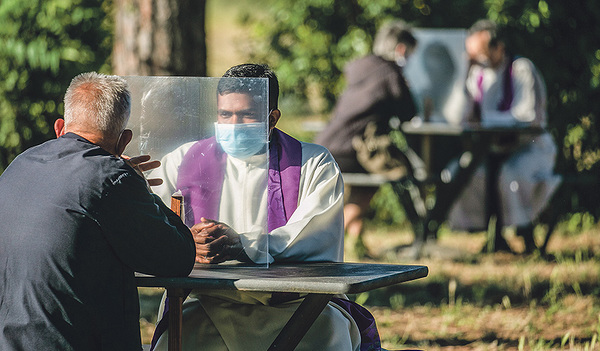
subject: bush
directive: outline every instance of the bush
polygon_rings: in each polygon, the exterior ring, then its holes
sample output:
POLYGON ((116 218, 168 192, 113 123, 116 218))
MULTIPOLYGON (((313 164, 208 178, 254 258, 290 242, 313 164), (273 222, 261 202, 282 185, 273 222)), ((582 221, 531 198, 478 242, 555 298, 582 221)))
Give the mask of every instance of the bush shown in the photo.
POLYGON ((0 173, 4 170, 13 158, 23 150, 54 136, 52 125, 54 120, 63 113, 62 97, 71 79, 81 72, 93 70, 108 71, 107 59, 111 51, 110 26, 101 0, 4 0, 0 2, 0 73, 3 78, 0 84, 0 173))

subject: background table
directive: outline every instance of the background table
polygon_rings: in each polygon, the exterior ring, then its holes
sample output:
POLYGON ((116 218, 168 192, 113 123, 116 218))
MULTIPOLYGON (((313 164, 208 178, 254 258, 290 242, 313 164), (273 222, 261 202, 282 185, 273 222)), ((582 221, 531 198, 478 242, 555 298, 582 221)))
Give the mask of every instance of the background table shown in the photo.
MULTIPOLYGON (((425 214, 419 218, 414 220, 423 222, 415 224, 415 256, 419 255, 421 247, 428 237, 435 238, 438 228, 446 219, 450 209, 472 177, 476 169, 485 162, 487 162, 485 203, 487 223, 492 217, 496 217, 496 223, 490 236, 490 241, 483 250, 494 251, 495 243, 500 239, 502 224, 500 206, 500 194, 498 194, 498 179, 502 164, 516 148, 508 146, 503 148, 499 146, 501 140, 518 138, 524 135, 538 135, 544 132, 543 127, 528 125, 521 125, 506 127, 486 127, 479 124, 463 125, 454 125, 443 123, 423 122, 416 119, 402 124, 402 130, 405 134, 421 136, 420 154, 425 164, 428 175, 420 185, 422 197, 430 197, 423 200, 427 205, 425 214), (458 162, 459 166, 455 174, 451 174, 447 169, 442 170, 440 174, 434 174, 432 164, 432 160, 436 153, 433 149, 433 139, 442 136, 460 138, 463 148, 463 152, 458 162)), ((442 160, 447 166, 452 160, 442 160)))
POLYGON ((136 273, 136 283, 138 287, 166 287, 169 300, 169 351, 181 350, 182 303, 189 289, 200 291, 229 290, 264 292, 278 292, 308 294, 268 350, 293 350, 334 295, 359 293, 424 277, 428 274, 427 266, 410 265, 370 264, 352 263, 301 263, 297 264, 274 264, 268 268, 242 264, 236 265, 226 264, 212 265, 198 263, 188 277, 173 278, 155 277, 136 273))

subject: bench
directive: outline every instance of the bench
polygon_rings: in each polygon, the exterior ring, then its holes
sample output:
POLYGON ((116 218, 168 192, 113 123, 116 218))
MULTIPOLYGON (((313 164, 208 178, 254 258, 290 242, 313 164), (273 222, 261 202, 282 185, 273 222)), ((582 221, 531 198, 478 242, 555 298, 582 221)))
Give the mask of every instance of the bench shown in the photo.
MULTIPOLYGON (((353 186, 372 187, 379 187, 385 184, 390 184, 395 195, 404 209, 406 215, 413 228, 415 236, 415 247, 419 248, 426 239, 427 233, 426 229, 429 221, 428 212, 425 206, 425 201, 419 186, 421 186, 421 182, 411 177, 406 177, 395 180, 391 180, 379 174, 357 173, 342 173, 342 177, 345 185, 353 186)), ((418 250, 414 253, 418 255, 418 250)))
POLYGON ((378 187, 391 181, 385 177, 381 175, 376 174, 358 173, 342 173, 342 177, 346 185, 357 186, 374 187, 378 187))
MULTIPOLYGON (((390 184, 401 205, 404 207, 407 217, 411 223, 415 236, 415 242, 413 245, 418 249, 421 244, 431 236, 432 232, 437 228, 436 223, 429 223, 433 220, 439 220, 441 217, 430 214, 431 209, 426 209, 424 199, 421 195, 419 188, 423 183, 411 179, 390 180, 381 175, 375 174, 353 173, 341 173, 346 185, 354 186, 379 187, 385 184, 390 184)), ((595 178, 591 176, 581 175, 564 175, 561 183, 549 202, 549 206, 544 210, 533 224, 547 226, 544 241, 538 247, 540 254, 547 255, 547 245, 556 226, 562 217, 564 209, 560 206, 552 206, 553 203, 558 203, 575 190, 574 188, 594 184, 595 178)))

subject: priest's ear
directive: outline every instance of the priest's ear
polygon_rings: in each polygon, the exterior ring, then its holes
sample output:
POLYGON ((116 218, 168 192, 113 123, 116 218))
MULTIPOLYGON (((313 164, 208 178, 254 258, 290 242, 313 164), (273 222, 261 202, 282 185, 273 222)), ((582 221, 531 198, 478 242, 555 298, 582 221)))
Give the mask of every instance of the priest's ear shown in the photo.
POLYGON ((65 123, 64 119, 60 118, 59 118, 55 121, 54 126, 54 130, 57 137, 57 138, 65 134, 65 123))
POLYGON ((275 109, 271 111, 269 115, 269 131, 271 131, 276 125, 281 116, 281 114, 280 110, 276 109, 275 109))

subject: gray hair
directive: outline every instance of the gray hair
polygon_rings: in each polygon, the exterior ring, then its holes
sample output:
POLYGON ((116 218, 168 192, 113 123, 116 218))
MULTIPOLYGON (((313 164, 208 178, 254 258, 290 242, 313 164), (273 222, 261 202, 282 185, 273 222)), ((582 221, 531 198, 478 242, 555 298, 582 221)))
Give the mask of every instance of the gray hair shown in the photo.
POLYGON ((413 49, 417 44, 417 39, 413 36, 411 28, 407 23, 401 20, 396 20, 383 25, 378 31, 375 37, 373 47, 373 53, 378 56, 390 61, 396 60, 395 53, 396 46, 401 43, 405 44, 408 49, 413 49))
POLYGON ((504 42, 505 29, 503 28, 493 21, 486 19, 482 19, 475 22, 467 31, 467 36, 470 36, 474 34, 479 32, 486 31, 490 34, 490 38, 489 47, 495 47, 500 41, 504 42))
POLYGON ((93 71, 76 76, 71 82, 66 92, 64 100, 64 118, 66 127, 73 126, 89 129, 94 132, 98 132, 108 137, 116 137, 124 130, 129 118, 131 106, 131 98, 126 81, 120 76, 99 74, 93 71))

